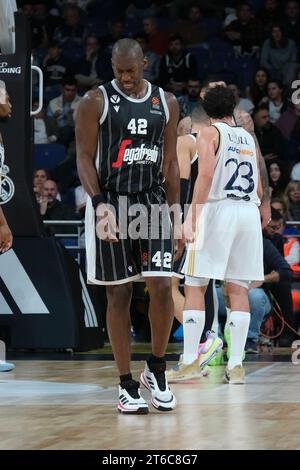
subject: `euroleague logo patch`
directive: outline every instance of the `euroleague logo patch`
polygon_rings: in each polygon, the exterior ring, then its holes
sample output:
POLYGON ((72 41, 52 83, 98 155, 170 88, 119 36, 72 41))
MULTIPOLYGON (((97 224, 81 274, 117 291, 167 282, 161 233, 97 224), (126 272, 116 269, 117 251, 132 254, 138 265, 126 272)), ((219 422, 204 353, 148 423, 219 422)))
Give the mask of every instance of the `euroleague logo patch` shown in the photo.
POLYGON ((152 108, 158 110, 160 109, 160 102, 159 98, 158 98, 155 96, 153 96, 151 100, 152 108))

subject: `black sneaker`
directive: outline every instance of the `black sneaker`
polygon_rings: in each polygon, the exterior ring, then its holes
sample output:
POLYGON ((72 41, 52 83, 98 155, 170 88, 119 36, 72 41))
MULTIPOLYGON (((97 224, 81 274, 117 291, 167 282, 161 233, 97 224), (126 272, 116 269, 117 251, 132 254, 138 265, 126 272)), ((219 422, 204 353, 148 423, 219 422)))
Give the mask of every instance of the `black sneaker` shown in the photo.
POLYGON ((252 339, 248 339, 245 346, 245 352, 248 354, 258 354, 258 350, 257 343, 253 340, 252 339))
POLYGON ((145 400, 141 397, 140 393, 139 382, 133 380, 129 380, 125 382, 122 382, 119 386, 119 396, 118 411, 123 414, 148 414, 149 410, 148 405, 145 400))

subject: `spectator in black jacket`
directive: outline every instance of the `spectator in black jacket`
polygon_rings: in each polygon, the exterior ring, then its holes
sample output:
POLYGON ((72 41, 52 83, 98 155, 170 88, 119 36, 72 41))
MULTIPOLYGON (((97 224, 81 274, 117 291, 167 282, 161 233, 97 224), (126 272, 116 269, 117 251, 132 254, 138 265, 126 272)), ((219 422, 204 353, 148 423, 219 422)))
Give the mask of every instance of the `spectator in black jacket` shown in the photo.
MULTIPOLYGON (((283 237, 271 229, 283 222, 282 218, 275 209, 272 209, 272 217, 268 227, 264 231, 265 236, 264 243, 264 265, 266 274, 264 287, 265 291, 273 295, 279 305, 284 318, 289 325, 294 326, 293 309, 293 305, 291 289, 291 285, 293 273, 289 265, 285 259, 283 249, 284 241, 283 237)), ((279 346, 290 346, 294 338, 294 335, 289 328, 285 327, 279 339, 279 346)))
POLYGON ((187 80, 191 77, 197 77, 197 65, 195 56, 185 50, 184 42, 180 36, 171 36, 169 42, 169 46, 168 53, 161 58, 159 69, 159 84, 165 89, 179 95, 183 93, 186 85, 187 80))
MULTIPOLYGON (((265 282, 253 282, 249 287, 249 299, 251 316, 247 340, 245 348, 246 352, 251 353, 257 353, 257 342, 259 338, 261 325, 265 316, 271 312, 272 306, 270 295, 271 292, 279 303, 278 296, 282 302, 282 299, 280 295, 275 296, 274 291, 278 294, 283 288, 285 295, 289 295, 291 300, 291 289, 292 271, 288 263, 269 239, 263 238, 263 245, 264 267, 265 278, 265 282)), ((221 315, 226 315, 226 310, 222 291, 218 289, 219 301, 219 310, 221 315)), ((285 319, 290 323, 291 319, 285 316, 285 319)), ((289 306, 286 299, 285 307, 289 306)))
POLYGON ((265 160, 283 159, 284 145, 284 140, 282 135, 278 128, 273 125, 270 121, 269 112, 267 106, 262 105, 253 110, 253 118, 255 126, 255 133, 263 156, 265 160))

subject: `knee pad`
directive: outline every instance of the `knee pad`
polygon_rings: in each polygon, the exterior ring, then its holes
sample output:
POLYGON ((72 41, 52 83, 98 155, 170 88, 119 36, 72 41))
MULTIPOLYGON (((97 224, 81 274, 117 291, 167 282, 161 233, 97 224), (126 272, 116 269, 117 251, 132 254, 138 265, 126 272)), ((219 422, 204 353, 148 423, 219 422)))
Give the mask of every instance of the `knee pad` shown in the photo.
POLYGON ((204 278, 200 278, 191 276, 185 276, 185 285, 192 287, 204 287, 208 285, 209 283, 209 279, 204 278))

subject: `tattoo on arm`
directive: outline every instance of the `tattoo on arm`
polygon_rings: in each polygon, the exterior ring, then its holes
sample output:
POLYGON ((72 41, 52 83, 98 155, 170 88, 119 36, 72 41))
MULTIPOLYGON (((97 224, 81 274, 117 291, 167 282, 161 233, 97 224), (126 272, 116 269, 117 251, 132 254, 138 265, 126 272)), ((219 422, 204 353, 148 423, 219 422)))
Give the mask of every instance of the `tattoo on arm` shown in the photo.
POLYGON ((268 176, 265 162, 263 157, 260 153, 259 158, 259 166, 260 170, 261 182, 263 190, 263 194, 262 203, 270 201, 269 184, 269 180, 268 176))
POLYGON ((270 201, 269 186, 269 180, 267 171, 265 161, 261 153, 259 144, 255 134, 254 128, 254 124, 252 118, 249 113, 239 109, 236 109, 234 115, 236 122, 236 124, 241 126, 247 131, 251 134, 255 142, 258 159, 262 187, 263 191, 263 195, 261 203, 268 202, 270 201))

